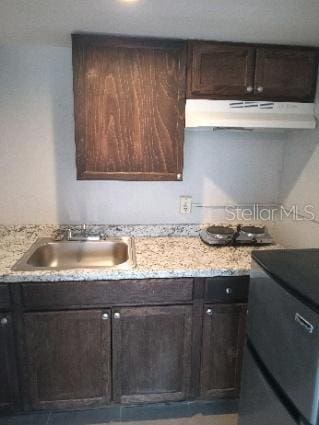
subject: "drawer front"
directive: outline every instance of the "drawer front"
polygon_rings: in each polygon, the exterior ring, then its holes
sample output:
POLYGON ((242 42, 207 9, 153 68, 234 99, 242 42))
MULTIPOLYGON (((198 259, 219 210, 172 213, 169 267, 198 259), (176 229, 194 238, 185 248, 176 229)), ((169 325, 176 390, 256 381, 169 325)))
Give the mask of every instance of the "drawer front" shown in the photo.
POLYGON ((205 284, 205 301, 215 303, 242 302, 246 303, 248 299, 249 283, 249 276, 220 276, 222 277, 207 278, 205 284))
POLYGON ((193 285, 193 279, 151 279, 147 280, 128 280, 96 282, 77 282, 37 283, 22 284, 23 303, 25 308, 30 309, 59 308, 90 306, 131 305, 146 304, 166 304, 192 301, 193 285))
POLYGON ((0 285, 0 310, 1 310, 5 311, 10 310, 10 298, 9 289, 7 285, 0 285))

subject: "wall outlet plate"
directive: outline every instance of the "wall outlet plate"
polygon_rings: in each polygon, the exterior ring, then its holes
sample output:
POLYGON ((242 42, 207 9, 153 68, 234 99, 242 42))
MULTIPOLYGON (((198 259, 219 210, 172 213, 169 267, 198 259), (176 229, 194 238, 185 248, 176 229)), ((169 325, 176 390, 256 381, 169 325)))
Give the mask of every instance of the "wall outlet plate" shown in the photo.
POLYGON ((190 196, 180 196, 180 213, 183 214, 190 214, 192 209, 192 197, 190 196))

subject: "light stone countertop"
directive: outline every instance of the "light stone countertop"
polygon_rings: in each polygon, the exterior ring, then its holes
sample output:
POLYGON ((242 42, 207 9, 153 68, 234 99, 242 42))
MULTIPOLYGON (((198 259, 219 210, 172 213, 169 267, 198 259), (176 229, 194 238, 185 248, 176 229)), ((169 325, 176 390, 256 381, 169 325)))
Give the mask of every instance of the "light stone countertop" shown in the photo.
MULTIPOLYGON (((251 251, 257 247, 210 247, 204 244, 192 230, 191 235, 178 236, 149 236, 145 237, 135 236, 136 258, 137 264, 136 268, 117 270, 113 268, 103 269, 76 269, 60 271, 38 271, 16 272, 10 270, 15 263, 29 248, 38 237, 51 235, 56 228, 52 226, 12 226, 8 227, 0 226, 0 282, 25 282, 29 281, 38 282, 59 281, 108 280, 131 279, 159 278, 198 277, 209 277, 221 275, 242 275, 249 274, 251 266, 251 251)), ((258 249, 270 249, 279 248, 277 244, 258 249)))

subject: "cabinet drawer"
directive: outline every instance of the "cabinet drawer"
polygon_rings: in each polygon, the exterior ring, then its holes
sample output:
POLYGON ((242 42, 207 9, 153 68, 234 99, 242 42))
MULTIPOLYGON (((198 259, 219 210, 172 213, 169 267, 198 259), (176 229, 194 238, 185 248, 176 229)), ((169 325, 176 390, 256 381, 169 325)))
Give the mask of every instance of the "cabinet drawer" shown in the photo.
POLYGON ((205 286, 205 301, 216 303, 239 302, 246 302, 248 298, 249 284, 249 276, 225 276, 219 277, 210 278, 206 279, 205 286))
POLYGON ((0 285, 0 310, 9 310, 10 308, 10 298, 9 289, 7 285, 0 285))
POLYGON ((148 304, 166 304, 192 301, 193 283, 193 279, 151 279, 149 280, 130 280, 91 282, 69 282, 47 283, 38 284, 34 283, 23 284, 22 287, 23 300, 24 306, 28 309, 59 308, 64 307, 97 306, 125 305, 148 304))

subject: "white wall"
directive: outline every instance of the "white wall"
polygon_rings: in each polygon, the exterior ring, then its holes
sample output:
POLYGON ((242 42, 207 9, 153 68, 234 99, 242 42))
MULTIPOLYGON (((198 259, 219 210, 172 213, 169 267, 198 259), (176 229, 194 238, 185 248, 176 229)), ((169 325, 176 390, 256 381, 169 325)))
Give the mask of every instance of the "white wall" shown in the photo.
POLYGON ((199 0, 143 0, 132 2, 113 0, 1 0, 0 27, 0 39, 4 43, 39 43, 60 46, 70 45, 70 33, 77 31, 97 33, 141 35, 180 38, 185 38, 263 43, 280 43, 318 46, 319 40, 318 24, 319 20, 319 6, 317 0, 238 0, 199 0))
POLYGON ((300 248, 319 248, 319 129, 311 131, 295 132, 291 135, 291 139, 286 141, 284 148, 284 164, 281 184, 280 197, 282 204, 288 209, 295 206, 298 215, 298 221, 292 217, 277 221, 276 227, 276 239, 287 247, 300 248), (310 216, 303 209, 308 205, 312 207, 307 209, 315 214, 315 219, 311 221, 303 219, 310 216))
MULTIPOLYGON (((293 207, 298 214, 295 218, 291 217, 280 219, 276 222, 275 231, 276 240, 287 247, 294 248, 319 248, 319 128, 311 131, 296 131, 291 134, 284 144, 284 159, 279 198, 286 209, 293 207), (309 214, 305 214, 304 207, 309 206, 307 210, 313 212, 314 216, 314 220, 309 220, 309 214)), ((319 81, 318 79, 316 102, 316 111, 317 119, 319 122, 319 81)))
POLYGON ((210 222, 223 219, 223 212, 212 209, 194 208, 191 215, 185 216, 178 214, 179 195, 191 195, 195 203, 214 205, 261 203, 276 203, 279 199, 279 187, 282 168, 284 135, 265 134, 194 132, 186 134, 185 147, 184 182, 109 182, 75 181, 75 146, 74 142, 71 49, 55 47, 17 47, 8 45, 0 47, 0 218, 1 224, 16 224, 77 223, 144 224, 155 223, 210 222))

